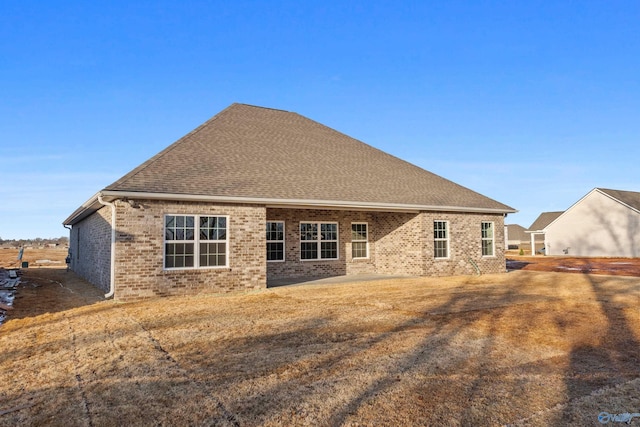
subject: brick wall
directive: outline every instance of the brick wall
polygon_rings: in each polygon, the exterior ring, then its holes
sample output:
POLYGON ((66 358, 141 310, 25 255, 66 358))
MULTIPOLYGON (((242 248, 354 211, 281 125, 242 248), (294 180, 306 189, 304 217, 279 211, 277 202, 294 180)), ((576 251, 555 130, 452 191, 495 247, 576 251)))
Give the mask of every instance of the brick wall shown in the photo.
MULTIPOLYGON (((476 266, 484 273, 505 272, 504 245, 504 223, 502 215, 450 213, 393 213, 265 208, 261 206, 140 200, 141 207, 137 209, 122 201, 116 201, 117 217, 115 283, 117 300, 133 300, 156 296, 239 291, 266 287, 267 279, 306 277, 321 277, 370 273, 402 275, 425 275, 438 276, 476 274, 476 266), (229 219, 228 229, 229 267, 173 270, 164 269, 164 218, 165 214, 188 215, 227 215, 229 219), (339 233, 339 260, 300 261, 300 221, 337 222, 339 233), (267 220, 285 222, 285 262, 266 262, 266 247, 265 224, 267 220), (367 222, 369 237, 369 258, 353 260, 351 252, 351 226, 352 222, 367 222), (435 259, 433 253, 433 222, 443 220, 449 223, 449 258, 435 259), (481 221, 493 221, 495 236, 495 255, 490 258, 481 256, 481 221)), ((77 273, 105 291, 109 290, 110 270, 110 208, 106 206, 73 227, 70 238, 72 257, 71 267, 77 273)))
POLYGON ((388 213, 319 210, 267 209, 268 221, 285 221, 285 262, 267 262, 267 279, 306 277, 321 277, 369 273, 400 275, 425 275, 438 276, 476 274, 476 266, 484 273, 505 272, 504 247, 504 224, 502 215, 424 212, 420 213, 388 213), (316 221, 339 222, 339 260, 300 261, 300 240, 299 225, 301 221, 316 221), (369 259, 352 259, 351 254, 351 222, 367 222, 369 235, 369 259), (449 222, 449 257, 445 259, 434 259, 433 224, 436 220, 449 222), (495 240, 495 255, 491 257, 482 257, 481 234, 481 221, 494 222, 495 240))
POLYGON ((280 209, 267 209, 267 217, 269 221, 285 221, 285 256, 286 262, 267 262, 267 279, 309 277, 324 277, 365 273, 375 273, 375 242, 369 235, 369 259, 353 259, 351 253, 351 222, 367 222, 371 231, 373 218, 371 213, 363 212, 323 210, 280 209), (300 239, 299 224, 304 221, 319 222, 338 222, 339 260, 334 260, 304 261, 300 260, 300 239))
POLYGON ((423 275, 425 271, 425 246, 429 233, 424 224, 421 214, 405 213, 375 213, 371 234, 376 240, 376 271, 381 274, 404 275, 423 275))
POLYGON ((103 207, 92 215, 81 222, 73 226, 70 235, 70 244, 71 260, 70 267, 74 272, 104 291, 108 292, 110 284, 111 228, 111 207, 103 207))
POLYGON ((427 212, 422 214, 426 232, 426 260, 425 275, 434 276, 441 276, 477 274, 474 264, 478 266, 482 274, 506 272, 506 267, 504 253, 504 217, 500 214, 440 213, 427 212), (434 259, 433 226, 433 221, 448 221, 449 229, 449 257, 445 259, 434 259), (482 257, 481 226, 482 221, 494 222, 494 243, 495 247, 494 256, 482 257))
POLYGON ((163 202, 147 200, 137 200, 143 207, 136 209, 123 202, 116 202, 118 206, 116 256, 116 290, 115 299, 120 300, 133 300, 155 296, 180 295, 237 291, 242 291, 266 287, 266 258, 265 249, 266 241, 265 232, 266 208, 259 206, 181 202, 163 202), (164 214, 189 215, 228 215, 228 267, 170 270, 164 269, 164 214))

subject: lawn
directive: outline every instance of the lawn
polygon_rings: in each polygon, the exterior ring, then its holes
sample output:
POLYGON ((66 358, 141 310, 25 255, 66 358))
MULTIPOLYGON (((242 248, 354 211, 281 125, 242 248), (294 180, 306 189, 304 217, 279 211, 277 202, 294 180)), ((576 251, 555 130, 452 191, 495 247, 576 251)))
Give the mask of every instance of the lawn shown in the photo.
POLYGON ((101 293, 64 268, 24 269, 22 288, 7 322, 0 329, 0 425, 52 425, 77 426, 130 425, 532 425, 598 425, 598 413, 640 412, 640 278, 526 271, 480 276, 387 280, 335 285, 315 285, 275 288, 249 294, 165 298, 126 304, 102 300, 101 293))

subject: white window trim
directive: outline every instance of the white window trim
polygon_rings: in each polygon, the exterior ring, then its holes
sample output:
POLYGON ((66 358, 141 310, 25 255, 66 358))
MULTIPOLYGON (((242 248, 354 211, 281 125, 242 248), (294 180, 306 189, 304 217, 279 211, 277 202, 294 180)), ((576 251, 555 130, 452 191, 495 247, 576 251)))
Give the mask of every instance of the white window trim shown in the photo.
POLYGON ((496 253, 495 242, 496 242, 495 235, 495 223, 492 221, 482 221, 481 224, 481 251, 482 257, 487 258, 489 258, 496 257, 496 253), (486 255, 482 253, 483 249, 483 247, 482 243, 485 241, 490 241, 488 240, 492 241, 492 247, 493 253, 490 255, 486 255), (492 225, 491 226, 492 236, 489 238, 482 237, 482 225, 487 223, 492 225))
POLYGON ((195 270, 214 269, 229 269, 230 234, 230 223, 228 215, 212 214, 199 214, 169 213, 163 216, 163 257, 162 259, 163 271, 195 270), (194 243, 194 267, 172 267, 168 268, 165 266, 166 262, 166 243, 183 243, 185 242, 194 243), (194 240, 166 240, 166 216, 194 216, 194 240), (201 217, 217 217, 226 219, 226 240, 200 240, 200 231, 199 226, 201 217), (200 249, 199 245, 201 242, 205 243, 226 243, 225 259, 226 264, 222 266, 200 266, 200 249))
POLYGON ((364 257, 357 257, 353 256, 353 245, 351 245, 352 255, 352 259, 369 259, 370 257, 369 238, 369 229, 368 222, 352 222, 351 225, 351 243, 360 243, 365 242, 366 244, 366 256, 364 257), (364 240, 353 240, 353 225, 365 225, 366 229, 366 239, 364 240))
POLYGON ((281 263, 286 261, 286 226, 285 221, 279 220, 268 220, 267 223, 282 223, 283 233, 283 239, 281 240, 268 240, 265 242, 270 243, 279 243, 281 242, 283 246, 283 259, 281 260, 267 260, 268 263, 275 263, 279 262, 281 263))
POLYGON ((441 222, 446 224, 446 238, 442 239, 443 238, 433 238, 434 244, 434 259, 437 260, 445 260, 450 259, 450 224, 448 220, 434 220, 434 232, 435 230, 435 223, 437 222, 441 222), (445 257, 436 257, 435 254, 435 242, 437 241, 446 241, 446 246, 447 256, 445 257))
POLYGON ((340 259, 339 227, 339 223, 334 221, 319 221, 300 221, 298 226, 299 240, 298 238, 299 260, 302 262, 335 261, 340 259), (310 259, 302 259, 302 252, 301 247, 303 242, 308 243, 313 241, 309 240, 302 240, 301 228, 301 224, 314 224, 318 225, 317 240, 315 240, 317 247, 318 258, 310 259), (336 258, 321 258, 321 242, 336 242, 336 258), (336 240, 321 240, 321 224, 332 224, 336 225, 336 240))

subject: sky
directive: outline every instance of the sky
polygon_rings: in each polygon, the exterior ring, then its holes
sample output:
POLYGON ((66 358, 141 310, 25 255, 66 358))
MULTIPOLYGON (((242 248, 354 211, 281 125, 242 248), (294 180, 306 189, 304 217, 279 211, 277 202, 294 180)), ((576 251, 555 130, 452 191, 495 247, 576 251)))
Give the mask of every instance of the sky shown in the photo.
POLYGON ((234 102, 293 111, 517 209, 505 222, 528 227, 541 212, 565 210, 596 187, 640 192, 640 1, 376 1, 242 1, 7 1, 0 2, 0 239, 68 237, 62 222, 90 197, 234 102))

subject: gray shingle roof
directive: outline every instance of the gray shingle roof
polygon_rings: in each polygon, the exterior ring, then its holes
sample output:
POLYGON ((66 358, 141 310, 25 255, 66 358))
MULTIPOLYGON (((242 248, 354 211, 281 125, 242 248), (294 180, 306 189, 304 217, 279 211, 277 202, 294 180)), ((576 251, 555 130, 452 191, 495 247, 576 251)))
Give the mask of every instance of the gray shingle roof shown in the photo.
POLYGON ((608 189, 598 188, 598 190, 623 203, 627 205, 636 210, 640 211, 640 192, 625 191, 619 190, 608 189))
POLYGON ((295 113, 241 104, 233 104, 164 150, 107 187, 107 191, 180 194, 247 198, 251 199, 341 201, 369 203, 463 208, 468 210, 514 212, 513 208, 498 202, 295 113))
POLYGON ((525 228, 518 224, 508 224, 506 226, 508 230, 508 239, 511 241, 528 241, 531 237, 525 233, 525 228))
POLYGON ((565 212, 563 211, 558 211, 556 212, 545 212, 541 213, 531 226, 526 231, 540 231, 543 229, 565 212))

